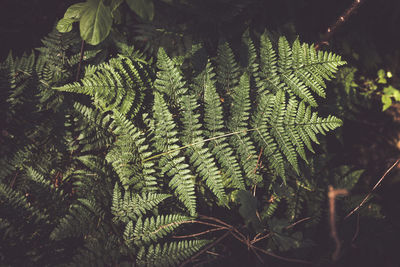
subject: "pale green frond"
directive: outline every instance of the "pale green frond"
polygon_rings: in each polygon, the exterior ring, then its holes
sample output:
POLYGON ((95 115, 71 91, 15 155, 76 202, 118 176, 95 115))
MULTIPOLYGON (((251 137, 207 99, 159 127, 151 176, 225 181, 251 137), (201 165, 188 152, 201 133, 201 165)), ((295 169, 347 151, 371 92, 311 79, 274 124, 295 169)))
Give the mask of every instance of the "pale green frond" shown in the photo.
MULTIPOLYGON (((136 244, 140 245, 144 244, 148 245, 152 242, 156 242, 160 240, 170 233, 172 232, 184 222, 191 220, 191 217, 189 217, 177 214, 169 214, 167 215, 161 215, 144 219, 140 218, 138 220, 133 231, 132 238, 136 244)), ((133 227, 127 225, 126 228, 133 227)))

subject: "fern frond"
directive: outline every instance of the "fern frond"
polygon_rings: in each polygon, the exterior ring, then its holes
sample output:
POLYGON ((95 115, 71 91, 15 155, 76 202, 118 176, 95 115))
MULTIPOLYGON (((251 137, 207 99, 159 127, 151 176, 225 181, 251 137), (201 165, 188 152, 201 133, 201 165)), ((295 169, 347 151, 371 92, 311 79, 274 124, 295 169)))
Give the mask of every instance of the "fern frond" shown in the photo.
POLYGON ((149 81, 145 80, 141 74, 145 68, 141 62, 136 62, 124 56, 119 56, 119 58, 112 59, 107 63, 102 64, 93 70, 86 73, 84 78, 80 82, 76 82, 59 87, 53 87, 57 90, 85 94, 91 96, 96 105, 104 112, 111 110, 115 110, 129 117, 136 115, 142 104, 144 96, 144 90, 147 89, 149 81))
MULTIPOLYGON (((139 218, 134 228, 132 237, 136 244, 140 245, 145 244, 147 245, 152 242, 157 242, 164 237, 175 230, 182 223, 191 219, 190 217, 184 216, 177 214, 170 214, 168 215, 161 215, 144 219, 139 218)), ((133 225, 130 226, 133 227, 133 225)))
POLYGON ((47 219, 47 215, 43 214, 38 210, 30 205, 27 200, 26 196, 1 183, 0 186, 0 200, 2 204, 0 207, 0 210, 3 218, 8 218, 8 222, 9 221, 17 225, 26 223, 26 220, 34 224, 36 224, 47 219))
MULTIPOLYGON (((82 57, 82 61, 87 61, 93 58, 102 51, 100 50, 85 50, 82 57)), ((72 67, 80 62, 81 62, 81 56, 80 52, 69 57, 67 60, 68 65, 72 67)))
POLYGON ((68 214, 63 218, 60 221, 53 231, 51 232, 50 237, 53 240, 60 240, 69 237, 79 237, 84 233, 88 233, 100 230, 98 229, 101 225, 101 222, 104 218, 105 214, 103 209, 97 206, 96 203, 87 199, 79 199, 77 204, 72 205, 68 214))
POLYGON ((177 196, 187 208, 190 214, 193 215, 196 213, 196 201, 194 189, 194 177, 189 167, 185 162, 185 158, 176 150, 179 148, 177 134, 176 130, 177 128, 161 94, 157 92, 153 95, 155 96, 153 109, 154 113, 154 121, 152 126, 154 134, 154 147, 158 153, 167 153, 159 160, 159 165, 162 175, 166 174, 171 178, 169 185, 177 196))
MULTIPOLYGON (((281 83, 278 75, 277 56, 272 44, 266 33, 264 33, 260 38, 260 69, 261 73, 259 83, 261 83, 260 89, 262 90, 266 89, 275 92, 284 89, 285 85, 281 83)), ((279 53, 283 56, 289 57, 290 51, 285 47, 280 47, 279 53)), ((284 68, 291 64, 288 62, 283 62, 281 59, 279 62, 281 68, 284 68)))
POLYGON ((187 90, 180 70, 170 58, 169 58, 164 49, 160 48, 158 52, 157 67, 159 70, 157 73, 157 78, 154 84, 154 87, 161 92, 167 95, 169 100, 176 105, 180 98, 187 90))
POLYGON ((172 242, 161 245, 159 243, 156 245, 151 245, 147 250, 143 246, 139 251, 137 257, 137 262, 138 266, 175 266, 185 260, 189 258, 198 251, 204 246, 211 241, 205 240, 183 240, 185 241, 172 242))
POLYGON ((283 89, 305 101, 313 107, 317 106, 317 102, 311 93, 310 89, 318 95, 322 97, 326 95, 325 90, 326 86, 323 80, 332 78, 338 67, 346 63, 337 55, 331 53, 319 51, 315 51, 314 47, 306 44, 301 45, 298 39, 293 42, 291 47, 285 37, 279 37, 278 47, 279 59, 276 55, 271 42, 265 33, 261 36, 260 53, 261 64, 260 66, 261 70, 260 81, 263 86, 275 93, 279 90, 283 89))
POLYGON ((116 219, 121 221, 126 222, 130 220, 135 220, 143 215, 147 212, 152 210, 156 207, 167 198, 172 196, 168 194, 154 193, 150 192, 141 194, 133 193, 130 191, 126 191, 122 192, 117 183, 116 183, 114 187, 111 210, 116 219))
MULTIPOLYGON (((271 167, 283 178, 285 178, 285 173, 283 157, 282 152, 278 149, 278 145, 275 141, 269 130, 269 122, 271 119, 273 112, 277 113, 280 109, 282 102, 279 98, 277 99, 273 94, 267 94, 262 96, 259 102, 258 106, 257 111, 253 114, 252 125, 256 130, 252 135, 253 137, 259 145, 259 146, 263 148, 263 152, 270 162, 271 167), (276 106, 278 110, 274 110, 274 106, 276 106), (276 102, 279 105, 275 105, 276 102)), ((280 90, 281 99, 284 95, 280 90)))
MULTIPOLYGON (((210 64, 207 64, 205 70, 196 79, 198 80, 197 85, 199 85, 203 88, 204 100, 204 119, 206 131, 204 132, 207 138, 213 138, 224 134, 225 128, 223 121, 224 116, 219 95, 216 90, 215 83, 212 79, 213 75, 212 69, 210 64)), ((244 189, 244 184, 239 165, 235 157, 232 149, 226 140, 222 139, 222 140, 217 139, 209 142, 209 148, 223 169, 226 177, 225 182, 226 186, 231 186, 237 189, 244 189)), ((214 179, 218 181, 216 175, 214 179)))
POLYGON ((243 169, 247 179, 245 181, 249 184, 257 184, 263 179, 257 173, 257 156, 254 144, 246 132, 248 128, 248 122, 250 114, 250 82, 248 74, 244 73, 240 78, 238 86, 234 88, 233 95, 233 101, 231 107, 231 113, 227 125, 228 129, 232 132, 237 132, 244 131, 235 135, 230 138, 230 144, 235 150, 239 160, 239 162, 243 169))
POLYGON ((257 110, 253 116, 252 126, 257 130, 253 135, 270 161, 272 167, 278 172, 281 177, 285 179, 285 174, 283 155, 297 172, 299 172, 297 158, 297 153, 305 160, 304 144, 312 151, 311 141, 318 143, 316 134, 324 134, 328 131, 333 130, 342 124, 341 120, 335 117, 330 115, 326 118, 318 117, 317 112, 312 112, 310 106, 306 107, 303 100, 298 106, 298 102, 292 98, 287 103, 284 91, 279 91, 275 96, 270 94, 261 97, 257 110))
POLYGON ((258 80, 258 73, 259 67, 257 51, 255 47, 254 43, 250 37, 250 35, 249 30, 247 30, 243 33, 242 38, 242 42, 243 50, 244 50, 241 54, 241 58, 242 64, 245 68, 247 73, 249 74, 249 78, 250 78, 250 74, 256 79, 254 80, 258 80))
POLYGON ((218 63, 216 71, 218 85, 221 93, 230 95, 233 88, 238 84, 239 80, 239 68, 235 59, 235 55, 234 55, 232 50, 226 41, 218 46, 217 55, 217 61, 218 63))

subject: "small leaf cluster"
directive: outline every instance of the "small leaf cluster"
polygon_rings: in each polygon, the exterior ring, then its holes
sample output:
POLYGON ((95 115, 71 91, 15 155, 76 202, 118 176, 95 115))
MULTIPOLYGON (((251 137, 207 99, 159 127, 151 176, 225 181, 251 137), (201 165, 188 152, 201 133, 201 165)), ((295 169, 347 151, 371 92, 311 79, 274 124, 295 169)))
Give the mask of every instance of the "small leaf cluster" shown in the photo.
MULTIPOLYGON (((63 33, 72 31, 72 23, 79 22, 80 33, 83 40, 92 45, 96 45, 102 42, 110 33, 113 22, 113 20, 117 22, 121 20, 121 9, 120 7, 124 0, 113 0, 108 2, 101 0, 87 0, 87 1, 71 5, 66 11, 63 18, 57 23, 57 30, 63 33)), ((154 16, 154 5, 152 0, 125 0, 126 3, 132 11, 133 11, 140 17, 145 20, 151 21, 154 16)))

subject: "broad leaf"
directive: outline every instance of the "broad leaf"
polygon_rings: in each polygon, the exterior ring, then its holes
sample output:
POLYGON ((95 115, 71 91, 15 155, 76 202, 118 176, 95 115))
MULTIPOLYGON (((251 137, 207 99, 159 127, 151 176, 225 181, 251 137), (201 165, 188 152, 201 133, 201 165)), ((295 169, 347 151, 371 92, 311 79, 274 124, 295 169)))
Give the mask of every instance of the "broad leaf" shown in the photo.
POLYGON ((62 33, 69 32, 72 30, 72 24, 75 22, 77 22, 73 19, 67 18, 63 18, 58 22, 56 27, 58 31, 62 33))
POLYGON ((81 2, 83 3, 78 3, 70 6, 65 13, 64 16, 65 19, 74 19, 75 21, 79 21, 83 13, 87 8, 88 4, 88 2, 81 2))
POLYGON ((87 3, 87 7, 82 16, 80 20, 80 29, 81 37, 87 42, 92 45, 96 45, 103 41, 108 35, 111 29, 112 23, 111 9, 107 6, 105 6, 101 0, 89 0, 87 3))
POLYGON ((246 225, 252 224, 253 228, 258 232, 261 232, 263 229, 263 227, 260 220, 257 216, 257 201, 255 197, 248 191, 244 190, 240 190, 237 195, 238 199, 241 204, 239 211, 240 214, 245 221, 246 225))
POLYGON ((383 104, 382 112, 383 111, 384 111, 389 108, 392 105, 392 101, 390 96, 386 95, 382 95, 381 100, 383 104))
POLYGON ((78 3, 70 6, 65 13, 63 18, 57 23, 57 30, 62 33, 69 32, 72 30, 72 24, 75 22, 79 21, 82 15, 82 14, 87 8, 88 3, 86 2, 81 2, 83 3, 78 3))
POLYGON ((152 21, 154 16, 154 5, 152 0, 126 0, 126 2, 131 9, 133 11, 139 16, 143 19, 147 21, 152 21))

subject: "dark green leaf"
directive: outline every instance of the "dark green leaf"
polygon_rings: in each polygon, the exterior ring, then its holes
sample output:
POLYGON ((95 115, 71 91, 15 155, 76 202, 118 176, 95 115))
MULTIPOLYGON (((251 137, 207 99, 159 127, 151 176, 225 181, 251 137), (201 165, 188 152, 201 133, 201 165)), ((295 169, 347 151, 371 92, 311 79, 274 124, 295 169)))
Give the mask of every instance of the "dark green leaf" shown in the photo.
POLYGON ((152 21, 154 16, 154 5, 152 0, 126 0, 126 2, 131 9, 133 11, 140 17, 144 20, 148 21, 152 21))
POLYGON ((110 7, 105 6, 101 0, 89 0, 87 6, 86 10, 84 11, 80 20, 80 30, 81 36, 84 40, 90 44, 96 45, 103 41, 109 34, 112 24, 112 20, 111 11, 110 7))
POLYGON ((241 204, 239 211, 240 214, 245 221, 246 225, 248 225, 251 223, 253 227, 257 232, 261 232, 263 229, 263 227, 256 213, 257 211, 257 201, 255 197, 248 191, 244 190, 240 190, 237 195, 238 199, 241 204))

